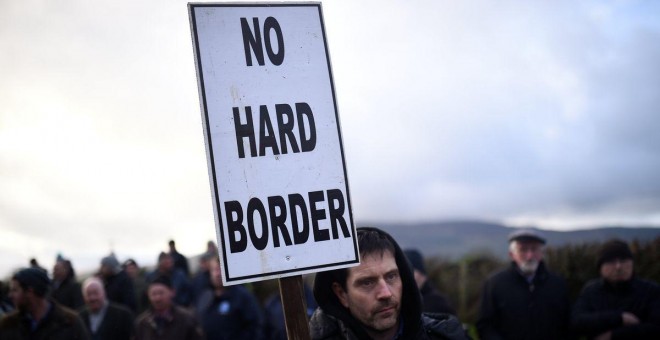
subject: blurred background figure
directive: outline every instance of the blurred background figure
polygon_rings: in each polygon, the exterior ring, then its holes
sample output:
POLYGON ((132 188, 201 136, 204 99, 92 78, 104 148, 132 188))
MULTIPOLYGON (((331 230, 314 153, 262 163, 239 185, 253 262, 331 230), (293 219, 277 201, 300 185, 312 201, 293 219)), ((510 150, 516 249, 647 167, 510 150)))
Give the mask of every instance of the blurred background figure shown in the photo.
MULTIPOLYGON (((287 337, 285 321, 281 298, 278 290, 268 298, 264 304, 264 329, 263 333, 264 339, 271 340, 286 340, 287 337)), ((314 297, 312 291, 305 282, 303 286, 306 303, 306 310, 308 319, 310 318, 318 306, 314 297)))
POLYGON ((4 282, 0 281, 0 320, 6 314, 7 314, 13 310, 13 306, 8 296, 8 287, 4 282))
MULTIPOLYGON (((175 293, 170 279, 166 276, 161 275, 148 282, 147 292, 150 303, 150 308, 138 316, 135 328, 135 340, 200 340, 204 339, 203 335, 193 314, 181 307, 176 305, 173 300, 175 293)), ((209 340, 216 339, 208 337, 209 340)))
POLYGON ((157 268, 146 276, 147 282, 153 281, 160 276, 164 276, 169 279, 175 292, 174 301, 177 305, 187 307, 191 305, 192 299, 192 292, 189 280, 185 273, 180 269, 175 267, 173 258, 169 253, 161 252, 158 257, 157 268))
POLYGON ((94 277, 90 277, 84 281, 82 288, 85 305, 80 311, 79 314, 93 340, 130 340, 132 334, 134 317, 132 312, 125 307, 108 301, 105 292, 102 281, 98 278, 94 277))
POLYGON ((197 315, 207 339, 231 339, 239 340, 262 339, 262 314, 256 298, 243 285, 236 285, 225 287, 222 282, 219 260, 215 257, 209 262, 209 270, 211 282, 211 286, 201 294, 197 302, 196 309, 197 315))
POLYGON ((47 271, 44 267, 40 266, 36 258, 31 258, 29 262, 30 263, 30 267, 33 268, 39 269, 47 273, 47 271))
POLYGON ((423 312, 434 313, 446 313, 456 315, 455 309, 450 304, 447 298, 436 289, 428 278, 422 254, 417 249, 409 249, 404 251, 405 254, 413 269, 414 278, 422 296, 423 312))
POLYGON ((44 339, 53 340, 84 340, 89 338, 82 321, 75 312, 52 301, 47 298, 51 282, 44 270, 36 268, 27 268, 18 271, 11 279, 9 295, 16 309, 3 317, 0 321, 0 340, 44 339))
POLYGON ((146 280, 145 275, 134 259, 128 259, 123 263, 122 267, 123 269, 131 279, 133 285, 134 293, 136 304, 136 315, 142 312, 148 308, 148 299, 146 293, 146 280))
POLYGON ((572 325, 578 333, 592 339, 660 339, 660 288, 657 283, 639 278, 634 275, 634 267, 633 254, 625 242, 618 240, 610 240, 603 245, 600 251, 597 266, 601 277, 593 280, 586 284, 573 308, 572 319, 572 325))
POLYGON ((211 261, 215 258, 215 254, 207 252, 200 257, 199 261, 199 265, 197 271, 194 276, 192 280, 192 290, 193 300, 195 304, 201 294, 201 293, 209 288, 211 284, 209 270, 209 265, 211 261))
POLYGON ((532 229, 519 229, 509 235, 509 256, 511 260, 510 267, 499 272, 488 278, 483 287, 481 298, 481 307, 477 327, 481 339, 516 339, 543 340, 570 339, 569 330, 570 306, 567 286, 563 278, 548 271, 543 260, 546 240, 532 229))
POLYGON ((77 282, 72 264, 70 260, 64 258, 58 254, 53 269, 52 291, 51 296, 55 301, 68 308, 76 310, 84 305, 80 284, 77 282))
POLYGON ((216 257, 218 254, 218 249, 216 244, 213 240, 209 240, 207 243, 207 252, 215 255, 216 257))
POLYGON ((190 276, 190 272, 187 259, 186 257, 178 252, 176 248, 175 241, 171 239, 168 244, 169 248, 169 253, 172 258, 174 262, 174 267, 179 269, 188 277, 190 276))
POLYGON ((107 298, 111 301, 124 306, 135 312, 137 307, 133 285, 131 280, 127 273, 123 270, 114 254, 112 252, 109 256, 105 257, 101 260, 101 266, 99 272, 100 277, 103 282, 107 298))

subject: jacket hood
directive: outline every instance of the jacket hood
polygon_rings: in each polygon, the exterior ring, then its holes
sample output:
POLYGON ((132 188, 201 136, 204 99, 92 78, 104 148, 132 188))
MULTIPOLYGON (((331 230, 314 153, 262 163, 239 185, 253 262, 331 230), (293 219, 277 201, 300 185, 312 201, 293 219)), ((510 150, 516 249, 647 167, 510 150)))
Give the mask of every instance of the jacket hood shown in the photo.
MULTIPOLYGON (((400 318, 403 322, 404 327, 402 337, 404 339, 410 338, 416 334, 421 329, 421 319, 422 307, 421 296, 418 289, 410 266, 403 252, 395 240, 387 233, 377 228, 365 227, 361 227, 356 230, 366 230, 375 231, 383 235, 393 243, 395 250, 395 260, 398 267, 402 283, 402 289, 400 318)), ((313 290, 315 299, 323 312, 334 317, 342 322, 348 327, 361 339, 368 339, 369 337, 359 321, 352 316, 347 308, 342 305, 332 290, 333 276, 333 271, 326 271, 324 272, 318 272, 315 277, 313 290)))

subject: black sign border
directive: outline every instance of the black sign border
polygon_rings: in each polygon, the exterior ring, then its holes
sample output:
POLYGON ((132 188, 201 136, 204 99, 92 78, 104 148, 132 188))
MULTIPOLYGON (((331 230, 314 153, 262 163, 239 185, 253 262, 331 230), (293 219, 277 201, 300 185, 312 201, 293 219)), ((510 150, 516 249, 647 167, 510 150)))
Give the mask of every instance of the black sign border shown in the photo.
POLYGON ((188 3, 191 29, 198 81, 199 91, 202 103, 202 114, 207 152, 209 158, 211 173, 212 190, 214 197, 214 208, 216 212, 216 227, 218 228, 222 245, 222 251, 224 276, 226 283, 236 283, 248 281, 260 281, 255 279, 268 276, 287 276, 286 274, 308 271, 323 271, 322 269, 331 267, 346 266, 359 263, 359 255, 356 228, 353 217, 344 150, 333 77, 322 10, 321 3, 282 3, 272 4, 256 3, 234 4, 188 3), (196 23, 195 9, 207 7, 316 7, 318 11, 323 40, 333 102, 343 169, 348 211, 353 233, 353 241, 355 260, 298 268, 287 270, 235 277, 230 277, 228 267, 224 234, 218 189, 209 123, 207 102, 205 89, 197 28, 196 23))

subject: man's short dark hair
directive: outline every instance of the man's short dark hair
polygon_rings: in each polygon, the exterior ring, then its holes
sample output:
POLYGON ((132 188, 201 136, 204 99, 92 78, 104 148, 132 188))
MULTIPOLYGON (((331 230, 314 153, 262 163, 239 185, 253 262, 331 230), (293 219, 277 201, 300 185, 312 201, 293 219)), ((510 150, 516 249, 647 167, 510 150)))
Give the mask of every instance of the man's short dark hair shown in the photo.
POLYGON ((151 285, 156 284, 160 284, 165 286, 173 290, 173 286, 172 281, 169 276, 163 275, 159 275, 148 282, 148 287, 151 287, 151 285))
POLYGON ((160 262, 164 259, 166 258, 170 258, 173 259, 172 255, 170 253, 164 252, 161 251, 158 256, 158 262, 160 262))
MULTIPOLYGON (((373 229, 364 229, 358 228, 357 233, 357 238, 359 247, 360 257, 363 258, 369 255, 378 255, 382 256, 386 251, 391 253, 394 256, 396 252, 396 248, 390 239, 385 234, 373 229)), ((349 268, 342 268, 334 271, 333 276, 333 282, 338 282, 345 291, 349 268)))
POLYGON ((125 268, 129 266, 135 266, 139 268, 139 267, 135 260, 131 258, 128 258, 122 265, 122 267, 125 268))

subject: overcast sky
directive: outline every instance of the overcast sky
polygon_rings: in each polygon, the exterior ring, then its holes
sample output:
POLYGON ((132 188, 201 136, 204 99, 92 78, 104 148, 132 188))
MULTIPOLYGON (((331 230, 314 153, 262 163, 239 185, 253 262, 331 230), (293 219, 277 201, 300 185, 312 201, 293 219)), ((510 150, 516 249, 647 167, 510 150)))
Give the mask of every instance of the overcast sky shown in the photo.
MULTIPOLYGON (((660 3, 650 1, 386 1, 323 1, 323 9, 343 136, 355 221, 425 221, 455 219, 474 219, 563 230, 609 224, 660 226, 660 41, 660 3)), ((0 1, 0 278, 36 257, 50 269, 58 252, 73 260, 76 268, 93 268, 113 249, 121 260, 131 257, 151 264, 172 237, 184 254, 201 254, 207 240, 216 238, 186 1, 27 1, 0 1)))

